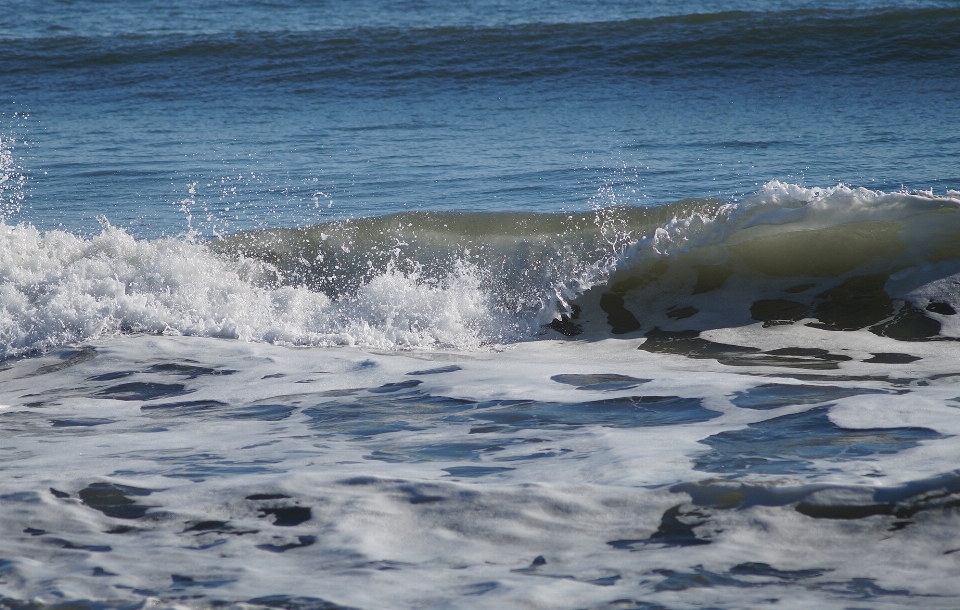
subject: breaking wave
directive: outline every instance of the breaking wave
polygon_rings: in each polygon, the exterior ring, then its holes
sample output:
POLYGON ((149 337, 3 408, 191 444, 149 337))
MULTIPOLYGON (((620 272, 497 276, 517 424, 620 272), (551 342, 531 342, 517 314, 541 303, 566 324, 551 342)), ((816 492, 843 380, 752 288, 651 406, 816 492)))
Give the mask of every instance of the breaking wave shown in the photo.
POLYGON ((829 330, 870 329, 894 338, 910 339, 960 336, 952 316, 960 307, 960 192, 886 193, 844 186, 811 188, 771 181, 742 203, 691 199, 660 207, 616 207, 575 214, 415 212, 296 228, 244 232, 206 243, 188 237, 140 240, 105 222, 99 234, 88 238, 60 231, 42 233, 32 226, 0 224, 0 357, 12 357, 110 334, 142 332, 217 337, 300 345, 359 345, 387 349, 451 347, 465 349, 585 332, 620 335, 657 330, 697 330, 759 323, 770 326, 804 321, 829 330))

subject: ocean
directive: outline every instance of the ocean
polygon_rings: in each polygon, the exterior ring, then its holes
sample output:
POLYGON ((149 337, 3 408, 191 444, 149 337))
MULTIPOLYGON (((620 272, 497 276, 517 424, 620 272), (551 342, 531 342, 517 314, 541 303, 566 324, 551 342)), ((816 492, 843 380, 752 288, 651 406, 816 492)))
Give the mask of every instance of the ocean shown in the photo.
POLYGON ((585 1, 163 0, 0 0, 0 608, 11 610, 135 608, 285 610, 471 609, 668 610, 715 608, 958 608, 960 601, 960 1, 585 1))

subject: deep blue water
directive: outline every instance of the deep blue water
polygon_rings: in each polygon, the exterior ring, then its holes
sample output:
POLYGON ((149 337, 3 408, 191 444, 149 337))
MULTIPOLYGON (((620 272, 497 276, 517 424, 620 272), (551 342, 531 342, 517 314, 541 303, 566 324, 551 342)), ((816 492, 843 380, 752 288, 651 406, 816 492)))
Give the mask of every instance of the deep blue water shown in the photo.
POLYGON ((960 188, 960 2, 625 2, 463 2, 452 8, 441 2, 218 2, 169 2, 0 2, 0 130, 28 178, 22 210, 7 220, 83 232, 96 231, 100 215, 142 237, 182 233, 191 213, 194 227, 205 234, 266 226, 302 226, 333 218, 380 215, 407 209, 560 211, 618 204, 659 205, 690 197, 736 200, 771 179, 824 187, 841 182, 883 190, 960 188))

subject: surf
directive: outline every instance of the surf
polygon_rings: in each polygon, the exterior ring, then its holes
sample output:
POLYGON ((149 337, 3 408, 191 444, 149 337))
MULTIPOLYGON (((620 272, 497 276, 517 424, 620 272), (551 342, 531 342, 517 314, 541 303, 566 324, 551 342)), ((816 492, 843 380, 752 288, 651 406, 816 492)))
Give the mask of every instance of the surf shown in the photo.
POLYGON ((6 358, 107 335, 126 333, 180 334, 295 345, 361 345, 387 349, 436 348, 478 349, 554 336, 591 337, 807 323, 834 330, 870 329, 900 340, 960 336, 954 313, 960 309, 960 192, 883 192, 845 186, 813 188, 772 181, 744 201, 686 200, 662 207, 611 207, 578 214, 415 212, 340 221, 298 228, 249 231, 211 240, 189 235, 151 240, 137 238, 105 221, 100 234, 84 237, 61 231, 42 232, 29 225, 0 225, 0 289, 4 306, 0 329, 0 354, 6 358))

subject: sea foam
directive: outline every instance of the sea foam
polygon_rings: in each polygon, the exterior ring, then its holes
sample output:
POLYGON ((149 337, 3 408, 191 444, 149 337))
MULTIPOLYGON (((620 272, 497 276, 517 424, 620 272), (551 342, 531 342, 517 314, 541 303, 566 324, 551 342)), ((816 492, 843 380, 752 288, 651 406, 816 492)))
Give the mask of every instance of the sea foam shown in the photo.
POLYGON ((295 286, 269 287, 265 280, 271 269, 264 262, 215 256, 206 245, 185 239, 138 240, 122 229, 105 225, 101 233, 88 239, 57 230, 42 234, 31 226, 0 224, 0 357, 11 357, 67 343, 123 332, 194 335, 280 343, 324 345, 355 344, 386 348, 441 345, 468 349, 490 340, 503 329, 491 327, 488 297, 480 288, 475 270, 462 265, 436 281, 424 282, 415 274, 389 270, 364 285, 356 294, 335 302, 322 293, 295 286))

